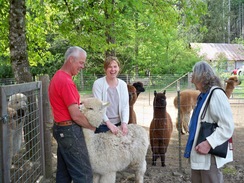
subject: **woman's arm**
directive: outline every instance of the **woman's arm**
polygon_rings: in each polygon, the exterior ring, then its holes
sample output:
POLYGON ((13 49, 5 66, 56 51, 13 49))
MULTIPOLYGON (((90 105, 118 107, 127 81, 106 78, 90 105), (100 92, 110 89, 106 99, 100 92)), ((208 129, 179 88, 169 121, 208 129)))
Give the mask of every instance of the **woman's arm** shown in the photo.
MULTIPOLYGON (((103 93, 107 91, 103 91, 103 90, 105 83, 101 77, 100 79, 98 79, 93 83, 92 92, 94 97, 106 102, 107 99, 105 98, 104 97, 105 94, 103 93)), ((104 122, 107 122, 109 120, 106 114, 106 113, 105 111, 103 118, 104 122)))
POLYGON ((120 97, 121 102, 120 100, 121 104, 121 109, 120 114, 121 122, 124 123, 128 124, 129 118, 129 97, 127 85, 123 80, 121 83, 120 92, 121 99, 120 97))
POLYGON ((209 106, 209 111, 210 119, 214 121, 211 122, 217 122, 218 126, 213 134, 206 138, 213 149, 214 148, 219 145, 223 143, 232 137, 234 130, 234 123, 231 106, 230 105, 229 100, 223 91, 219 90, 215 90, 212 95, 212 97, 209 106))

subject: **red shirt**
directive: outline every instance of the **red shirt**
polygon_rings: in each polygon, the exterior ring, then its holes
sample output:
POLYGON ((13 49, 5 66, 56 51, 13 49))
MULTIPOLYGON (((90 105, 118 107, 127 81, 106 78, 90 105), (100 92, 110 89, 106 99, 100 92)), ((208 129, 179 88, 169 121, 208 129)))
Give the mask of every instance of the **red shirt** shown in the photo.
POLYGON ((68 107, 73 104, 79 104, 80 102, 80 96, 76 86, 74 82, 73 81, 71 76, 65 72, 61 70, 58 70, 53 77, 50 83, 49 88, 49 98, 55 122, 59 122, 64 121, 71 120, 71 117, 68 110, 68 107))

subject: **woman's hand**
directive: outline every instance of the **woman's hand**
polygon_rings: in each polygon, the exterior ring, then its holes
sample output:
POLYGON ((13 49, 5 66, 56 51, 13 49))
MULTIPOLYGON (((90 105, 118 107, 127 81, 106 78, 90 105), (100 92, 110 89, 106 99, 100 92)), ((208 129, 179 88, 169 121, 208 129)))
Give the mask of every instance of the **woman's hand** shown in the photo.
POLYGON ((127 123, 123 123, 122 121, 121 126, 123 135, 127 135, 128 131, 127 123))
POLYGON ((204 155, 208 154, 209 150, 210 152, 211 147, 208 141, 206 140, 202 142, 195 147, 195 149, 199 154, 203 154, 204 155))
POLYGON ((107 126, 113 134, 117 135, 119 131, 119 128, 115 125, 113 124, 109 121, 107 121, 106 124, 107 126))

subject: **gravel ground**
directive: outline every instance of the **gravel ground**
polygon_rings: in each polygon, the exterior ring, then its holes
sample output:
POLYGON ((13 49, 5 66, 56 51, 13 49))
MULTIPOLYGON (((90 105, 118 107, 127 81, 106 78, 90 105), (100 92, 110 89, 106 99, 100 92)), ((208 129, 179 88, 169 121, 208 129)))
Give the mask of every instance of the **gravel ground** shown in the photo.
MULTIPOLYGON (((182 154, 186 143, 187 135, 181 136, 181 150, 179 150, 180 145, 178 139, 179 135, 177 130, 174 128, 170 143, 168 150, 166 154, 166 167, 161 167, 158 159, 156 166, 151 166, 151 151, 149 146, 147 157, 147 170, 144 177, 144 183, 174 183, 178 182, 185 183, 190 183, 190 167, 186 159, 182 157, 182 154), (181 152, 181 156, 179 156, 179 152, 181 152)), ((234 100, 230 100, 232 106, 235 123, 235 131, 233 136, 234 148, 234 161, 230 163, 223 167, 222 171, 224 175, 225 183, 244 183, 244 140, 244 126, 243 117, 244 101, 234 100)), ((152 106, 153 94, 150 95, 145 93, 141 93, 135 104, 134 108, 137 115, 137 120, 139 125, 144 126, 148 130, 152 117, 153 108, 152 106)), ((130 183, 135 182, 134 173, 129 169, 117 173, 117 178, 116 183, 130 183)), ((167 110, 170 114, 174 123, 175 128, 175 120, 177 115, 177 111, 173 105, 173 99, 176 95, 176 93, 166 93, 167 99, 167 110)), ((54 166, 53 178, 49 180, 46 180, 46 183, 55 183, 56 153, 56 144, 53 139, 53 168, 54 166)))

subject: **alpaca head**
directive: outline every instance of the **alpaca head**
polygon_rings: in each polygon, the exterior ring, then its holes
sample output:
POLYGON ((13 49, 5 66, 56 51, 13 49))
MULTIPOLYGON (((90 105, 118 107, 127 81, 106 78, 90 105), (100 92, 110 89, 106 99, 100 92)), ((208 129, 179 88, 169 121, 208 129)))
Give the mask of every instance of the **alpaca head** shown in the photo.
POLYGON ((167 104, 166 99, 166 94, 165 96, 166 91, 165 89, 163 93, 156 93, 158 92, 154 91, 154 99, 153 104, 154 108, 165 108, 167 104))
POLYGON ((235 87, 241 84, 240 78, 239 80, 238 78, 235 74, 234 76, 230 76, 226 81, 225 79, 225 83, 226 83, 234 87, 235 87))
POLYGON ((109 102, 103 102, 100 100, 96 98, 88 98, 81 102, 80 111, 85 115, 89 122, 92 126, 97 127, 101 124, 103 120, 103 116, 105 112, 105 108, 109 105, 109 102))
POLYGON ((8 103, 8 107, 14 109, 17 113, 19 117, 22 117, 26 115, 27 109, 27 99, 26 95, 25 95, 21 93, 16 93, 18 94, 14 94, 9 97, 8 103))
POLYGON ((142 82, 136 82, 134 83, 133 84, 133 85, 136 89, 137 93, 137 98, 141 92, 145 92, 145 89, 142 82))

